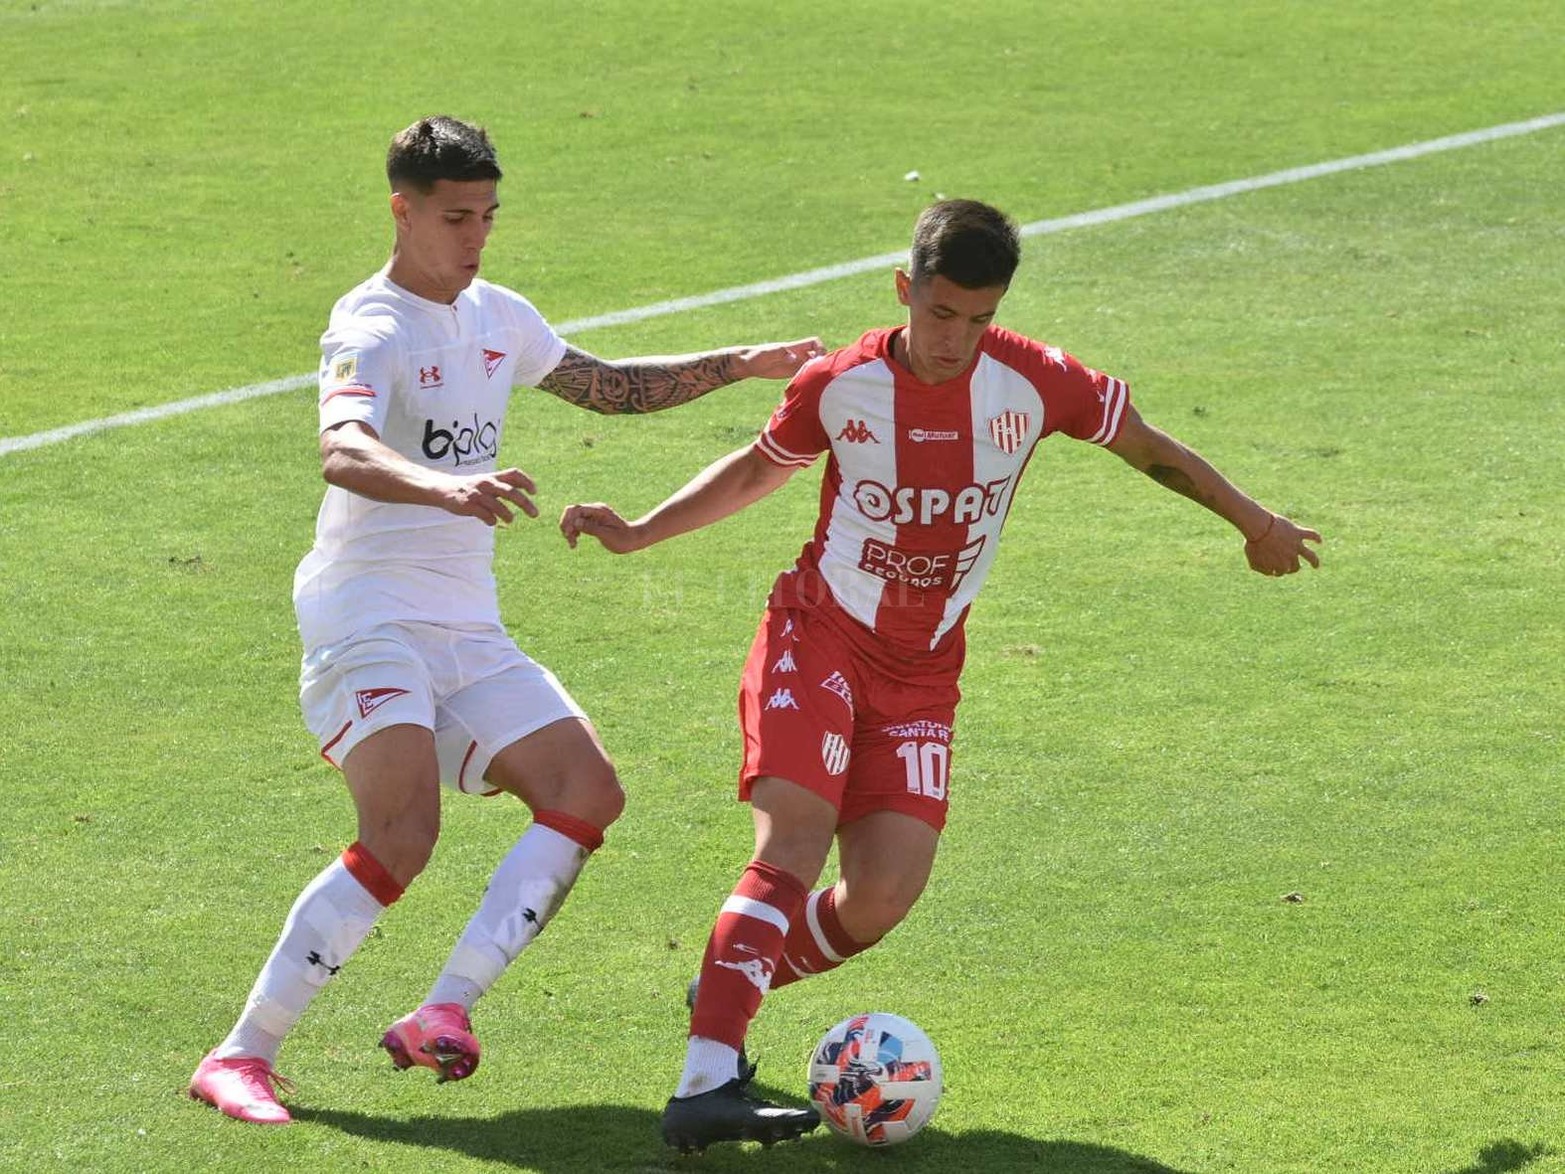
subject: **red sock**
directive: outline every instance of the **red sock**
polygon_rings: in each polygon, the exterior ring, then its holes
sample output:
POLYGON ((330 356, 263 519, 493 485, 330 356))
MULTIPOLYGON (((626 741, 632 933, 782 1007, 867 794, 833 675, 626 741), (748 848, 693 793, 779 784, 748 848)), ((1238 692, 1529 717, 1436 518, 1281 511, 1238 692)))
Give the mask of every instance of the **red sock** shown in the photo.
POLYGON ((771 982, 773 989, 809 976, 834 969, 847 959, 867 949, 876 943, 860 943, 850 937, 842 925, 836 909, 835 885, 811 893, 805 903, 802 916, 794 919, 771 982))
POLYGON ((715 1040, 737 1049, 741 1047, 748 1028, 771 981, 791 923, 797 920, 806 896, 806 888, 795 876, 761 861, 752 861, 719 913, 702 961, 698 994, 690 1023, 690 1035, 715 1040))

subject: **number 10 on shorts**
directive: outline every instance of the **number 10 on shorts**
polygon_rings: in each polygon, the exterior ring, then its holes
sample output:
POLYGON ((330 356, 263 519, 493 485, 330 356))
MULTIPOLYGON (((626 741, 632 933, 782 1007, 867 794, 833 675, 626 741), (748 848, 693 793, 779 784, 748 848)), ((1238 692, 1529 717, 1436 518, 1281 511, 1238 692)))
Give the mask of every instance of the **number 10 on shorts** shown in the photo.
POLYGON ((905 765, 907 791, 911 794, 919 794, 934 800, 943 800, 946 796, 949 761, 949 748, 940 742, 905 741, 897 747, 896 754, 905 765))

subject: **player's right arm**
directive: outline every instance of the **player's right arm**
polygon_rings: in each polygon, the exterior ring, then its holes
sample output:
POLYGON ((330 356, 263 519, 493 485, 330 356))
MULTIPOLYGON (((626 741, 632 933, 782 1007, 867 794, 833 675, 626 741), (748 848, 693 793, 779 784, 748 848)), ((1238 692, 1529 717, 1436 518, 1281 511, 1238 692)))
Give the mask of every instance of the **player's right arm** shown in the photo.
POLYGON ((751 444, 714 462, 661 504, 633 523, 626 520, 604 503, 576 504, 566 507, 559 525, 569 545, 574 548, 580 535, 592 536, 611 552, 621 554, 645 548, 678 535, 708 526, 741 510, 781 487, 796 469, 776 464, 751 444))
POLYGON ((537 492, 533 481, 516 467, 469 475, 450 474, 418 465, 382 442, 371 425, 355 420, 328 427, 320 436, 321 471, 326 482, 375 501, 433 506, 460 516, 475 517, 487 525, 508 524, 514 519, 512 504, 532 518, 538 515, 537 507, 528 495, 537 492))

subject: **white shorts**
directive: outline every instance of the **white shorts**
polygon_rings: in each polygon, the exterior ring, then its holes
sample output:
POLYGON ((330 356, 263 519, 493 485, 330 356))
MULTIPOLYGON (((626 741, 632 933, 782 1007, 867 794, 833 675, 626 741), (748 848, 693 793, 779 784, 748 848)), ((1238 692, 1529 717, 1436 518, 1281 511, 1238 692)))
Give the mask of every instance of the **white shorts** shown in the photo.
POLYGON ((587 716, 551 672, 522 653, 502 627, 486 625, 451 626, 415 623, 389 623, 373 626, 343 642, 307 651, 301 664, 300 691, 305 722, 319 742, 322 757, 338 768, 352 749, 369 734, 392 725, 414 724, 434 731, 441 783, 462 792, 492 795, 498 791, 482 779, 495 755, 517 740, 561 719, 587 716))

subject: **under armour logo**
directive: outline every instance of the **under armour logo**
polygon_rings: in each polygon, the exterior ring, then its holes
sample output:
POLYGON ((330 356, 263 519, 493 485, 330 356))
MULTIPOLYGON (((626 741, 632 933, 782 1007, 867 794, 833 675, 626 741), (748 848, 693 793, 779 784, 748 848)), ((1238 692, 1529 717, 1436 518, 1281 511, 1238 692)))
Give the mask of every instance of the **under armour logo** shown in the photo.
POLYGON ((800 708, 789 689, 779 687, 768 700, 765 707, 766 710, 779 709, 788 709, 799 710, 800 708))
POLYGON ((320 966, 324 969, 331 975, 335 975, 341 969, 341 965, 333 966, 327 964, 319 953, 320 952, 312 951, 307 955, 307 962, 320 966))
POLYGON ((440 368, 437 364, 426 367, 422 366, 419 369, 419 382, 421 387, 439 386, 442 382, 440 368))
POLYGON ((854 444, 860 444, 870 442, 880 444, 878 439, 863 420, 856 421, 850 418, 836 438, 854 444))
POLYGON ((532 908, 525 908, 522 914, 523 918, 531 924, 537 924, 539 919, 537 913, 532 908))

